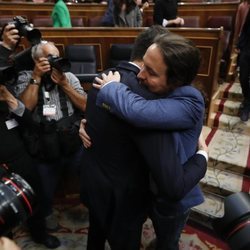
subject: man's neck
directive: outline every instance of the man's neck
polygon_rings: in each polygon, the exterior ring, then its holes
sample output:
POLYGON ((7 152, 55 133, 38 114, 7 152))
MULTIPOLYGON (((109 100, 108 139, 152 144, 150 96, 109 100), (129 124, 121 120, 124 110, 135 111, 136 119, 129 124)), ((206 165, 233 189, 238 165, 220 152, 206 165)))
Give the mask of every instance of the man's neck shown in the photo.
POLYGON ((137 67, 141 69, 143 65, 143 61, 141 60, 135 60, 130 63, 132 63, 136 65, 137 67))

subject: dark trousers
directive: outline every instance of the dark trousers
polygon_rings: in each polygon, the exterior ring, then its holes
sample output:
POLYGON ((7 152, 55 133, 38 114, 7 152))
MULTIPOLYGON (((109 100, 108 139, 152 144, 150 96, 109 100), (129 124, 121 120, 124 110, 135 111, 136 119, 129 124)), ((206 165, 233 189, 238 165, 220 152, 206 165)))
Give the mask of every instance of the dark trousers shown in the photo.
POLYGON ((37 160, 36 165, 37 170, 39 174, 42 184, 43 195, 43 199, 42 208, 46 216, 50 215, 52 212, 52 207, 54 199, 55 192, 57 187, 58 181, 61 176, 63 171, 67 171, 69 174, 78 173, 82 155, 82 147, 80 147, 77 151, 69 156, 64 156, 62 155, 58 160, 52 161, 47 161, 49 162, 37 160))
POLYGON ((112 250, 140 250, 141 240, 142 226, 146 218, 146 213, 142 213, 137 216, 133 216, 134 219, 129 220, 127 216, 123 217, 122 214, 130 213, 127 211, 116 211, 113 207, 109 210, 113 212, 108 216, 106 222, 104 225, 100 223, 95 215, 91 213, 91 208, 89 211, 89 224, 90 224, 89 228, 88 237, 87 250, 105 250, 105 245, 106 239, 109 244, 112 250))
POLYGON ((182 231, 185 225, 189 215, 189 211, 188 211, 181 213, 177 213, 173 215, 169 215, 167 209, 164 214, 164 211, 159 211, 156 206, 152 208, 151 216, 150 217, 153 223, 154 228, 156 236, 156 250, 179 250, 179 241, 181 234, 182 231))
POLYGON ((250 109, 250 49, 248 48, 246 49, 241 50, 240 55, 239 61, 240 73, 240 82, 244 99, 244 106, 245 106, 250 109))

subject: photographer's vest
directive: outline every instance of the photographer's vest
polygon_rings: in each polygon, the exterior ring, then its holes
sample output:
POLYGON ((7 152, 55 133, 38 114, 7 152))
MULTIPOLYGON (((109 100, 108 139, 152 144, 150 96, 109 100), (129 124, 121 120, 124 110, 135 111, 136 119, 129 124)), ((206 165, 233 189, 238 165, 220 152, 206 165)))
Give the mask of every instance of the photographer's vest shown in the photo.
POLYGON ((77 111, 73 115, 69 116, 67 101, 66 95, 60 87, 58 87, 59 99, 62 113, 64 117, 56 121, 53 119, 49 121, 46 118, 43 114, 44 97, 43 96, 44 94, 42 88, 39 88, 37 111, 38 116, 41 118, 39 129, 35 143, 36 152, 33 152, 34 156, 38 157, 44 160, 55 160, 63 156, 70 155, 78 150, 81 144, 81 142, 78 131, 81 117, 77 111))

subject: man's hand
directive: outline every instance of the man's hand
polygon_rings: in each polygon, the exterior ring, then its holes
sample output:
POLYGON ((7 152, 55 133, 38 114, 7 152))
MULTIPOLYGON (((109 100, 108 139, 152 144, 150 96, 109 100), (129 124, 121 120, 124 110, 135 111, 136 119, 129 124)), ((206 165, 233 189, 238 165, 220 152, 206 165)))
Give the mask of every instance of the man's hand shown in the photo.
POLYGON ((179 17, 177 17, 174 22, 176 22, 174 23, 178 26, 183 26, 184 24, 184 19, 179 17))
POLYGON ((21 248, 17 245, 16 244, 14 241, 9 239, 10 238, 4 237, 0 237, 0 250, 21 250, 21 248))
POLYGON ((45 73, 50 71, 51 69, 50 63, 49 62, 47 58, 43 57, 39 58, 39 59, 35 61, 35 66, 33 72, 32 77, 38 81, 39 83, 41 80, 42 75, 46 74, 45 73))
POLYGON ((199 137, 198 146, 198 150, 203 150, 207 152, 208 155, 209 151, 209 150, 204 138, 202 131, 199 137))
POLYGON ((141 10, 141 12, 145 11, 143 10, 149 7, 149 3, 147 1, 145 2, 144 2, 140 10, 141 10))
POLYGON ((91 147, 91 140, 87 133, 86 134, 85 125, 87 121, 86 119, 82 119, 80 124, 79 135, 82 141, 85 148, 87 148, 91 147))
POLYGON ((65 73, 59 71, 54 68, 52 68, 51 77, 51 78, 53 81, 55 83, 60 86, 63 86, 61 87, 68 85, 68 83, 69 85, 68 80, 66 76, 65 73))
POLYGON ((19 33, 20 32, 16 29, 14 24, 9 24, 5 26, 4 31, 2 37, 3 40, 2 45, 6 48, 12 50, 14 50, 16 45, 20 38, 19 33))
POLYGON ((121 79, 119 72, 117 71, 114 72, 110 71, 109 72, 107 76, 104 72, 102 75, 102 78, 100 78, 96 77, 95 79, 96 83, 93 83, 93 87, 98 88, 96 89, 101 89, 103 87, 109 82, 120 82, 120 77, 121 79))

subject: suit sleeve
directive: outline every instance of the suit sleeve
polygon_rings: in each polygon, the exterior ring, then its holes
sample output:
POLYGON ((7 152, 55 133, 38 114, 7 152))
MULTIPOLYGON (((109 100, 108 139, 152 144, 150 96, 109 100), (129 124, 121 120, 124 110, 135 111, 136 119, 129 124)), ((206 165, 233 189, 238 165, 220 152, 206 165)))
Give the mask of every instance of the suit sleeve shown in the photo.
POLYGON ((147 100, 131 91, 127 86, 121 83, 111 82, 100 90, 97 96, 97 105, 100 106, 108 107, 110 112, 129 122, 133 125, 138 127, 174 130, 188 129, 193 127, 204 115, 204 101, 199 91, 190 86, 183 86, 174 91, 168 98, 151 100, 147 100))
POLYGON ((173 200, 181 200, 205 175, 207 167, 207 163, 205 157, 202 155, 196 154, 189 159, 184 165, 181 165, 178 157, 176 153, 176 149, 173 137, 170 133, 150 132, 150 134, 147 130, 147 133, 142 132, 141 134, 134 136, 136 144, 140 152, 144 158, 154 181, 156 185, 159 192, 164 195, 173 200))

